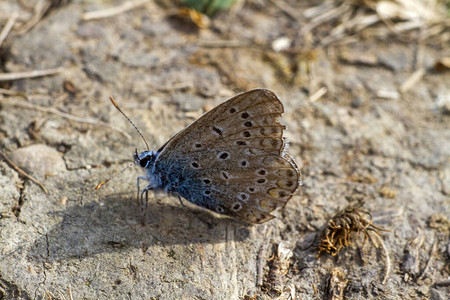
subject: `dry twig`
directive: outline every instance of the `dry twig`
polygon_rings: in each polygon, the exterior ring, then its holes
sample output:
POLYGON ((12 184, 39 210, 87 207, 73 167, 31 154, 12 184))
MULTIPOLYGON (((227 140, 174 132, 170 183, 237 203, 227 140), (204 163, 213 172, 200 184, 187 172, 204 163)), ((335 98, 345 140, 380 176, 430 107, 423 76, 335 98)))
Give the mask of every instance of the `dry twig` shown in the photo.
POLYGON ((34 8, 34 14, 28 22, 22 26, 18 33, 20 35, 24 34, 33 28, 42 18, 48 11, 51 7, 52 6, 52 2, 50 1, 42 0, 37 2, 35 7, 34 8))
POLYGON ((83 20, 86 21, 99 19, 111 17, 125 12, 135 8, 149 2, 149 0, 134 0, 132 1, 128 1, 120 5, 102 10, 95 11, 84 13, 82 17, 83 20))
POLYGON ((10 99, 3 99, 0 103, 8 104, 14 106, 30 109, 43 112, 48 113, 54 114, 67 119, 81 123, 91 124, 92 125, 104 127, 114 130, 122 134, 126 137, 130 139, 131 138, 128 133, 120 129, 116 128, 112 126, 107 123, 99 121, 94 119, 90 119, 78 117, 67 113, 61 112, 53 108, 42 107, 24 102, 10 99))
POLYGON ((10 167, 17 171, 21 176, 25 177, 30 180, 36 184, 47 194, 48 194, 48 192, 46 188, 40 182, 30 175, 28 174, 20 168, 12 161, 1 151, 0 150, 0 155, 10 167))
POLYGON ((386 266, 385 275, 382 281, 383 286, 386 282, 390 273, 391 269, 391 261, 390 259, 389 252, 386 247, 383 241, 379 235, 373 235, 372 237, 376 238, 381 246, 385 254, 386 262, 386 266))
POLYGON ((412 74, 411 74, 405 82, 399 87, 400 92, 404 93, 411 89, 413 87, 417 85, 420 80, 422 80, 422 79, 426 72, 424 68, 421 68, 417 70, 412 74))
POLYGON ((308 22, 308 24, 301 29, 302 34, 304 35, 308 33, 319 26, 323 24, 334 20, 338 18, 350 9, 351 9, 351 7, 348 3, 344 2, 340 6, 336 7, 327 7, 327 9, 323 12, 316 16, 308 22))
POLYGON ((438 240, 436 236, 435 235, 434 242, 430 251, 429 259, 428 260, 425 267, 422 272, 418 278, 418 280, 420 280, 424 278, 430 267, 436 254, 438 244, 438 240))
POLYGON ((0 94, 7 95, 19 95, 22 93, 20 92, 14 91, 7 89, 0 88, 0 94))
POLYGON ((209 48, 239 48, 248 47, 249 45, 248 43, 237 40, 201 40, 196 44, 200 47, 209 48))
POLYGON ((276 6, 284 13, 293 20, 295 21, 299 21, 300 16, 293 12, 296 12, 296 10, 290 6, 290 5, 283 1, 277 0, 270 0, 270 2, 276 6))
POLYGON ((24 72, 8 73, 0 73, 0 81, 12 81, 21 79, 32 78, 54 75, 63 71, 64 69, 61 67, 57 68, 40 70, 36 70, 24 72))
MULTIPOLYGON (((264 275, 264 269, 266 257, 266 254, 269 243, 262 243, 258 251, 256 264, 256 268, 257 274, 256 273, 257 283, 256 281, 257 286, 261 287, 263 285, 264 275)), ((264 235, 266 240, 269 240, 272 232, 272 227, 269 227, 268 231, 267 229, 264 235)))
POLYGON ((0 34, 0 49, 2 44, 7 37, 12 28, 13 27, 18 16, 18 13, 16 12, 14 13, 13 13, 7 22, 0 34))
POLYGON ((440 286, 445 287, 450 287, 450 280, 440 280, 442 281, 438 281, 434 282, 433 286, 438 287, 440 286))
POLYGON ((309 101, 312 103, 317 101, 325 95, 328 91, 329 90, 325 87, 322 87, 313 94, 309 97, 309 101))

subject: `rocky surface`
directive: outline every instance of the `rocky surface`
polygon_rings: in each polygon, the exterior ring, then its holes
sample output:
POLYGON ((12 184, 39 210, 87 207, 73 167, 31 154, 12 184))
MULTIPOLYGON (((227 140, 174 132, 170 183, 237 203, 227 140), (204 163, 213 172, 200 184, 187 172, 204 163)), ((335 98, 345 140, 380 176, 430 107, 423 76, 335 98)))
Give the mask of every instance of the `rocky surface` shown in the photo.
MULTIPOLYGON (((62 67, 64 71, 54 76, 0 83, 1 87, 17 94, 0 96, 0 148, 19 166, 42 183, 49 191, 48 195, 37 185, 17 173, 6 163, 0 162, 0 298, 35 299, 211 299, 295 298, 302 299, 327 298, 329 277, 337 267, 346 279, 343 293, 347 299, 445 298, 449 293, 450 147, 450 116, 441 104, 450 97, 450 73, 435 71, 432 66, 437 59, 450 55, 448 44, 433 40, 411 44, 394 35, 380 38, 356 34, 351 41, 320 46, 320 40, 328 28, 319 28, 313 42, 300 34, 308 20, 294 20, 274 5, 260 1, 250 1, 234 14, 225 12, 215 17, 209 29, 199 29, 188 21, 176 17, 163 1, 153 2, 114 17, 91 21, 82 21, 82 13, 110 7, 109 1, 74 1, 49 11, 30 31, 20 35, 13 30, 0 55, 5 73, 62 67), (176 198, 157 195, 151 197, 145 227, 139 224, 139 207, 135 200, 135 179, 142 170, 130 168, 98 191, 93 190, 97 183, 118 172, 131 161, 134 148, 145 148, 136 132, 107 99, 112 95, 143 132, 151 147, 155 149, 206 111, 237 93, 256 87, 272 89, 285 104, 284 121, 288 127, 289 151, 301 167, 304 185, 272 221, 258 226, 249 226, 204 210, 184 201, 183 207, 176 198), (363 238, 334 256, 317 256, 317 235, 338 209, 364 202, 364 208, 372 212, 375 225, 392 230, 381 235, 390 259, 390 271, 386 283, 382 283, 387 267, 386 252, 367 243, 361 248, 363 238), (17 106, 18 101, 56 110, 86 120, 97 120, 94 125, 50 113, 17 106), (418 57, 426 73, 421 80, 405 92, 399 88, 418 68, 418 57), (271 50, 271 43, 282 36, 292 40, 291 52, 278 53, 271 50), (280 242, 288 253, 285 264, 273 264, 280 242), (313 97, 321 87, 327 92, 317 100, 313 97), (286 272, 274 272, 273 266, 284 265, 286 272)), ((13 11, 29 16, 12 0, 0 3, 0 24, 4 25, 13 11)), ((304 4, 295 11, 300 15, 308 7, 304 4)))

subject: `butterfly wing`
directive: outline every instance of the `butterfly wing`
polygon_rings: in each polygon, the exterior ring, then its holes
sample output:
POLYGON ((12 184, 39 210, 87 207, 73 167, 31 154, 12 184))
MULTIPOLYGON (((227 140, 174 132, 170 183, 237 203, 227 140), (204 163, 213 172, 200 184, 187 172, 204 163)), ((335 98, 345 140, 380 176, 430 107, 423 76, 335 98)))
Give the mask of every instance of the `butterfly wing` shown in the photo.
POLYGON ((171 139, 162 147, 155 163, 155 171, 164 177, 169 190, 185 198, 193 203, 220 213, 225 214, 250 223, 263 223, 274 217, 269 213, 278 207, 284 206, 298 187, 298 170, 294 162, 284 151, 283 131, 284 127, 278 122, 285 108, 274 93, 265 89, 256 89, 238 95, 219 105, 205 114, 171 139))

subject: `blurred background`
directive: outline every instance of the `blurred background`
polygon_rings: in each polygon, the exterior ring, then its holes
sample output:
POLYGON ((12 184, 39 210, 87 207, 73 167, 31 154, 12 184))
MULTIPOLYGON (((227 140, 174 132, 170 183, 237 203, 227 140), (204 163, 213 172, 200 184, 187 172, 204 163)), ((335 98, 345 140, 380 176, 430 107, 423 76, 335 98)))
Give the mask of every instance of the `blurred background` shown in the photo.
POLYGON ((0 279, 0 299, 311 299, 316 298, 345 299, 446 299, 449 292, 450 260, 450 17, 450 1, 436 0, 347 1, 241 0, 126 1, 2 0, 0 4, 0 279), (236 94, 258 87, 272 89, 284 103, 289 151, 301 168, 303 185, 272 222, 251 227, 216 215, 185 202, 183 207, 176 198, 159 195, 151 196, 145 227, 139 224, 139 207, 135 200, 136 178, 142 170, 130 168, 100 190, 93 191, 97 183, 115 174, 132 161, 134 149, 145 150, 137 133, 108 100, 112 95, 142 132, 155 151, 171 137, 211 108, 236 94), (335 256, 327 254, 317 258, 317 240, 328 220, 344 207, 359 206, 372 213, 374 224, 392 230, 382 234, 383 245, 359 240, 335 256))

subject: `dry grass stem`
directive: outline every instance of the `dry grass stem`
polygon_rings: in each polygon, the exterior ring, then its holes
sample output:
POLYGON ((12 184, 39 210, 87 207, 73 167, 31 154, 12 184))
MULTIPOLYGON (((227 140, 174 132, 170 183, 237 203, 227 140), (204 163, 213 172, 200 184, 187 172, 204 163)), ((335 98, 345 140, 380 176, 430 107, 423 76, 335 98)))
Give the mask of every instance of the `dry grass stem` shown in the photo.
POLYGON ((34 14, 28 22, 23 25, 18 32, 19 36, 24 34, 33 28, 42 18, 50 8, 52 6, 52 2, 50 1, 42 0, 37 2, 33 10, 34 10, 34 14))
POLYGON ((54 75, 63 71, 64 69, 60 67, 58 68, 39 70, 29 71, 25 72, 7 73, 0 73, 0 81, 12 81, 21 79, 32 78, 54 75))
POLYGON ((294 21, 298 21, 300 18, 301 17, 294 12, 298 11, 292 7, 284 1, 280 0, 271 0, 269 1, 273 4, 294 21))
POLYGON ((6 24, 3 28, 0 34, 0 49, 2 44, 7 37, 9 33, 14 25, 18 16, 18 13, 16 12, 11 15, 6 24))
POLYGON ((331 2, 326 1, 326 2, 317 6, 311 7, 304 10, 303 13, 304 16, 309 19, 314 18, 319 15, 321 15, 326 12, 334 8, 336 6, 331 2))
POLYGON ((310 20, 306 26, 302 28, 301 32, 303 33, 301 34, 306 34, 311 31, 315 28, 325 23, 330 22, 340 17, 340 16, 345 14, 351 7, 350 5, 344 2, 340 6, 327 10, 326 11, 310 20))
POLYGON ((7 95, 17 95, 22 93, 20 92, 14 91, 7 89, 0 88, 0 94, 7 95))
POLYGON ((380 21, 379 17, 376 15, 366 15, 362 16, 358 16, 339 25, 333 29, 329 35, 321 40, 320 44, 323 46, 329 45, 329 44, 351 37, 347 32, 352 32, 352 35, 356 34, 368 27, 380 21))
POLYGON ((429 259, 428 260, 424 269, 418 278, 418 280, 420 280, 424 278, 430 267, 436 254, 437 249, 438 245, 438 240, 436 236, 435 235, 434 242, 430 251, 429 259))
MULTIPOLYGON (((379 37, 384 37, 391 34, 400 35, 405 35, 411 33, 420 40, 427 39, 434 36, 440 36, 444 39, 442 34, 450 25, 443 5, 425 5, 423 1, 419 0, 411 0, 405 1, 395 0, 391 2, 381 1, 374 3, 368 2, 356 3, 349 1, 340 1, 337 3, 329 2, 304 10, 302 16, 310 20, 307 25, 302 28, 301 33, 306 36, 316 28, 325 24, 331 25, 332 23, 333 28, 328 35, 320 40, 321 47, 334 43, 343 41, 344 43, 357 42, 352 37, 365 29, 381 22, 388 30, 380 30, 380 27, 372 32, 368 32, 367 34, 379 37)), ((279 7, 278 1, 272 0, 279 7)), ((405 38, 412 39, 409 35, 405 38)))
POLYGON ((128 1, 120 5, 102 10, 95 11, 84 13, 82 17, 83 20, 86 21, 99 19, 112 17, 125 12, 131 10, 148 2, 150 1, 148 0, 134 0, 132 1, 128 1))
POLYGON ((71 288, 69 285, 68 291, 69 299, 72 300, 73 300, 72 291, 71 293, 71 288))
POLYGON ((266 255, 268 244, 266 243, 262 243, 259 249, 257 254, 256 269, 256 285, 260 287, 261 286, 263 285, 264 275, 264 269, 265 265, 266 255))
POLYGON ((249 45, 248 43, 237 40, 202 40, 198 42, 198 46, 206 48, 238 48, 250 46, 249 45))
POLYGON ((322 87, 309 97, 309 101, 312 103, 317 101, 325 95, 328 91, 329 90, 325 87, 322 87))
POLYGON ((11 99, 3 99, 0 103, 2 103, 18 107, 20 107, 57 115, 59 116, 76 122, 88 124, 104 127, 114 130, 120 133, 129 139, 131 139, 130 135, 124 131, 120 129, 113 127, 107 123, 99 121, 94 119, 90 119, 78 117, 67 113, 61 112, 53 108, 42 107, 24 102, 11 99))
POLYGON ((40 182, 30 175, 28 174, 20 168, 12 161, 1 151, 0 150, 0 155, 5 161, 8 165, 16 171, 22 176, 30 180, 36 184, 47 194, 48 194, 48 192, 44 185, 40 183, 40 182))
POLYGON ((383 279, 382 282, 383 286, 385 284, 388 278, 391 271, 391 262, 389 252, 386 247, 383 241, 379 235, 372 235, 372 238, 374 238, 378 240, 379 245, 381 245, 381 247, 385 255, 386 262, 385 266, 386 264, 385 274, 383 279))
POLYGON ((437 281, 432 285, 438 287, 440 286, 445 287, 450 287, 450 280, 440 280, 442 281, 437 281))
POLYGON ((421 81, 424 76, 426 72, 424 68, 419 68, 421 69, 417 69, 399 88, 400 92, 404 93, 408 91, 412 88, 417 85, 419 81, 421 81))
POLYGON ((388 220, 392 221, 395 218, 399 217, 403 215, 405 211, 405 206, 401 206, 390 209, 387 209, 378 213, 379 214, 373 215, 373 220, 379 222, 383 220, 388 220))

